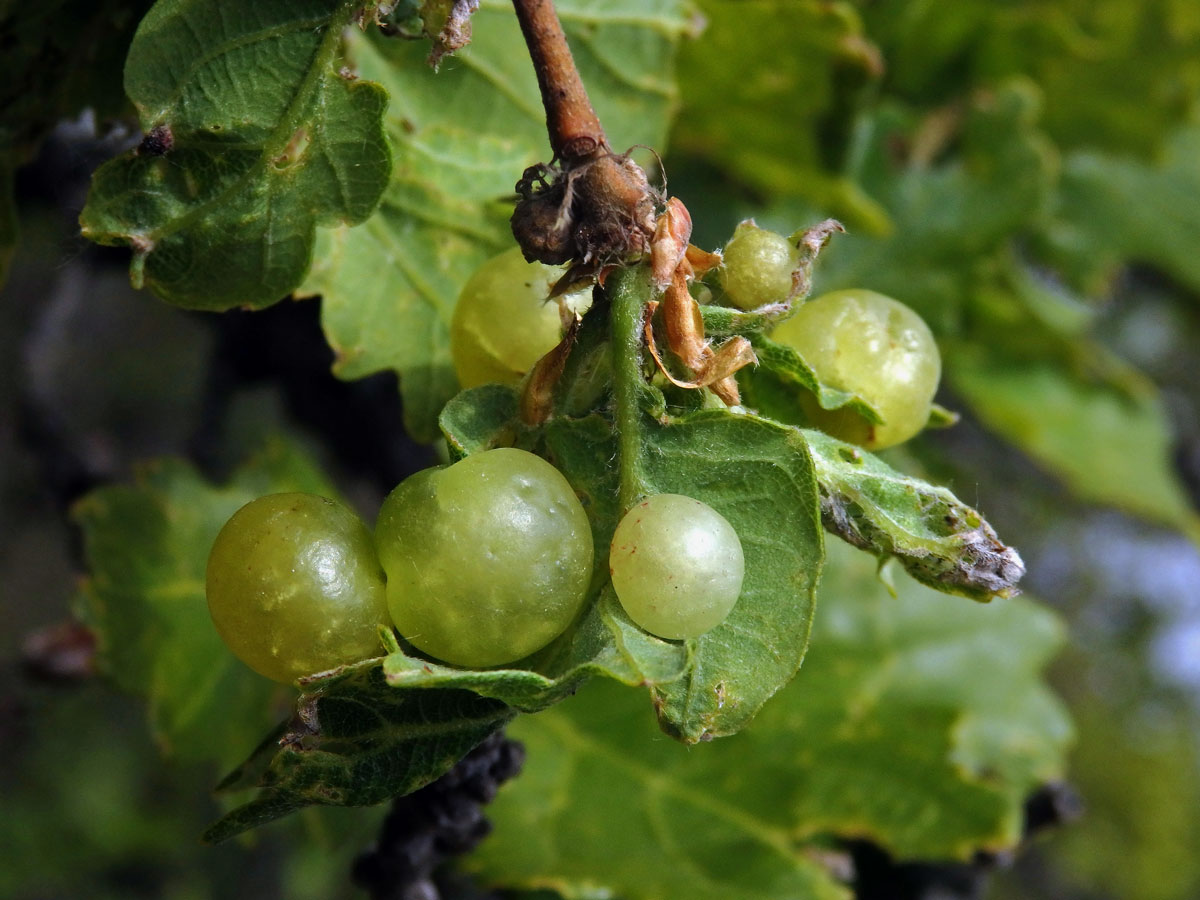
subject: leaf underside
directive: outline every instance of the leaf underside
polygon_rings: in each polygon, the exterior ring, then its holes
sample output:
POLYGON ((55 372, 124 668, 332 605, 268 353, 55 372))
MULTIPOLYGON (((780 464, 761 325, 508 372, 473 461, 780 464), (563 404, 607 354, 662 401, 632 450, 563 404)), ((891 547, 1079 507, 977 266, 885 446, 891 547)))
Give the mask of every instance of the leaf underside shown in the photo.
POLYGON ((1056 618, 1023 599, 990 609, 958 603, 900 576, 893 598, 877 579, 871 558, 837 544, 830 549, 811 649, 802 676, 783 690, 740 735, 692 750, 660 740, 629 693, 599 681, 551 711, 517 720, 509 729, 530 751, 522 777, 504 789, 489 813, 498 828, 467 864, 492 886, 552 885, 567 897, 588 889, 637 900, 674 896, 709 898, 830 898, 850 896, 825 866, 832 838, 870 838, 900 859, 968 859, 977 849, 1004 850, 1019 840, 1023 798, 1033 786, 1061 776, 1070 727, 1062 707, 1039 680, 1039 672, 1063 640, 1056 618))

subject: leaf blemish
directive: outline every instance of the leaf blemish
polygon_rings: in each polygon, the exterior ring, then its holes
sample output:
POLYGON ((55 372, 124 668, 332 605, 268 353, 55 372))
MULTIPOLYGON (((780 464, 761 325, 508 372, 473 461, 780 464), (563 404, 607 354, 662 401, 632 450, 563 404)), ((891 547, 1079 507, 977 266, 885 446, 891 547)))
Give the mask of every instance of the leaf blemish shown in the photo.
POLYGON ((283 152, 272 161, 276 169, 286 169, 296 164, 303 156, 311 142, 308 129, 302 126, 296 130, 290 139, 283 152))

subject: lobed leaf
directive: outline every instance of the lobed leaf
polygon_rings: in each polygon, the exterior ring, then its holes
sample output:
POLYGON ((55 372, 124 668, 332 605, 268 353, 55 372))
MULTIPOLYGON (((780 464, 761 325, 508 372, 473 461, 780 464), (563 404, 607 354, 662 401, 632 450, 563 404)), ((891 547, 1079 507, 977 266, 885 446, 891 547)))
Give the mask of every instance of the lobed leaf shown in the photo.
MULTIPOLYGON (((747 562, 742 594, 729 619, 702 636, 682 643, 653 639, 633 625, 614 602, 606 613, 634 670, 648 671, 661 664, 662 646, 688 652, 682 676, 654 681, 647 679, 663 729, 687 743, 735 733, 796 673, 805 653, 823 550, 817 514, 816 487, 806 447, 797 432, 758 418, 708 410, 658 424, 643 418, 642 464, 648 492, 685 494, 707 503, 724 516, 738 532, 747 562)), ((609 542, 622 513, 618 500, 617 476, 611 462, 617 452, 611 424, 597 415, 583 420, 553 420, 546 428, 543 451, 576 488, 591 519, 600 579, 606 579, 609 542)))
POLYGON ((712 506, 733 525, 742 543, 747 569, 739 601, 723 624, 688 642, 692 658, 685 677, 652 689, 663 729, 687 742, 733 734, 749 722, 766 701, 795 675, 806 652, 824 551, 817 511, 817 486, 811 457, 798 432, 767 420, 715 410, 699 412, 663 425, 646 428, 644 470, 653 492, 685 494, 712 506))
POLYGON ((1038 672, 1063 639, 1055 617, 1020 599, 992 609, 954 603, 902 577, 894 599, 878 581, 871 557, 835 545, 821 589, 822 604, 803 678, 789 685, 741 735, 689 749, 659 739, 629 693, 599 681, 551 711, 514 721, 509 734, 525 742, 529 753, 522 777, 504 788, 489 811, 498 829, 467 863, 488 883, 505 886, 550 885, 569 897, 587 888, 634 900, 668 897, 817 898, 849 896, 821 866, 831 838, 869 838, 903 859, 967 859, 976 849, 1009 850, 1020 838, 1022 800, 1035 785, 1061 776, 1071 729, 1061 706, 1039 680, 1038 672))
POLYGON ((821 516, 826 529, 854 546, 885 558, 894 556, 915 580, 944 592, 959 594, 981 601, 1013 596, 1026 568, 1016 550, 1003 544, 983 517, 948 490, 896 472, 872 454, 814 430, 804 430, 821 490, 821 516))
POLYGON ((572 699, 540 715, 520 718, 508 732, 526 745, 527 757, 521 777, 505 787, 488 811, 497 828, 465 865, 486 883, 506 887, 552 887, 565 897, 577 897, 587 891, 634 900, 686 897, 696 900, 845 900, 851 895, 791 837, 786 812, 763 798, 780 796, 757 782, 755 769, 746 758, 734 764, 719 751, 742 738, 687 749, 664 739, 633 693, 598 680, 572 699))
POLYGON ((768 708, 746 735, 755 748, 743 748, 743 755, 759 762, 765 784, 785 784, 798 838, 829 834, 869 838, 903 859, 969 858, 977 849, 998 851, 1014 847, 1020 838, 1024 797, 1037 785, 1062 777, 1072 728, 1062 705, 1039 679, 1039 672, 1063 642, 1063 627, 1052 614, 1021 598, 993 607, 956 604, 902 576, 896 579, 894 598, 877 579, 873 560, 842 545, 833 545, 820 593, 822 605, 804 677, 768 708))
POLYGON ((159 0, 139 25, 126 62, 125 88, 149 137, 142 147, 104 165, 95 174, 81 222, 85 236, 102 244, 128 245, 133 249, 132 278, 178 306, 218 310, 238 306, 263 307, 277 301, 299 286, 311 263, 316 228, 362 222, 375 208, 388 181, 390 154, 381 125, 387 94, 376 84, 354 80, 339 73, 342 34, 362 4, 346 0, 263 0, 249 7, 234 0, 159 0))

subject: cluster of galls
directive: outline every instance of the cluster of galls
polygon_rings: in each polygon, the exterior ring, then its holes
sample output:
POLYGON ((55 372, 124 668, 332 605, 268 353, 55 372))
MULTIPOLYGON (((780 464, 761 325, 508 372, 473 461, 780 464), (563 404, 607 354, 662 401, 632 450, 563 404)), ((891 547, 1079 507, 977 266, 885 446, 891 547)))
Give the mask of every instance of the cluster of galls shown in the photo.
POLYGON ((616 154, 605 143, 594 143, 590 153, 572 154, 562 161, 528 167, 516 187, 519 198, 511 220, 513 233, 526 259, 551 265, 574 264, 562 281, 563 287, 597 275, 604 266, 640 258, 648 254, 655 227, 657 197, 641 167, 627 154, 616 154))

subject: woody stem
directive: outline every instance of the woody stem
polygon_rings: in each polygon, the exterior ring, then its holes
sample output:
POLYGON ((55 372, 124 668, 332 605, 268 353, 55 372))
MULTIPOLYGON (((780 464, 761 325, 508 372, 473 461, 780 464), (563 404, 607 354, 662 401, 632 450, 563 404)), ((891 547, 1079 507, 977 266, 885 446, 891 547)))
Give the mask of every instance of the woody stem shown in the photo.
POLYGON ((574 62, 552 0, 512 0, 534 66, 542 96, 550 144, 555 157, 566 162, 578 161, 591 156, 608 145, 605 133, 588 97, 574 62))

